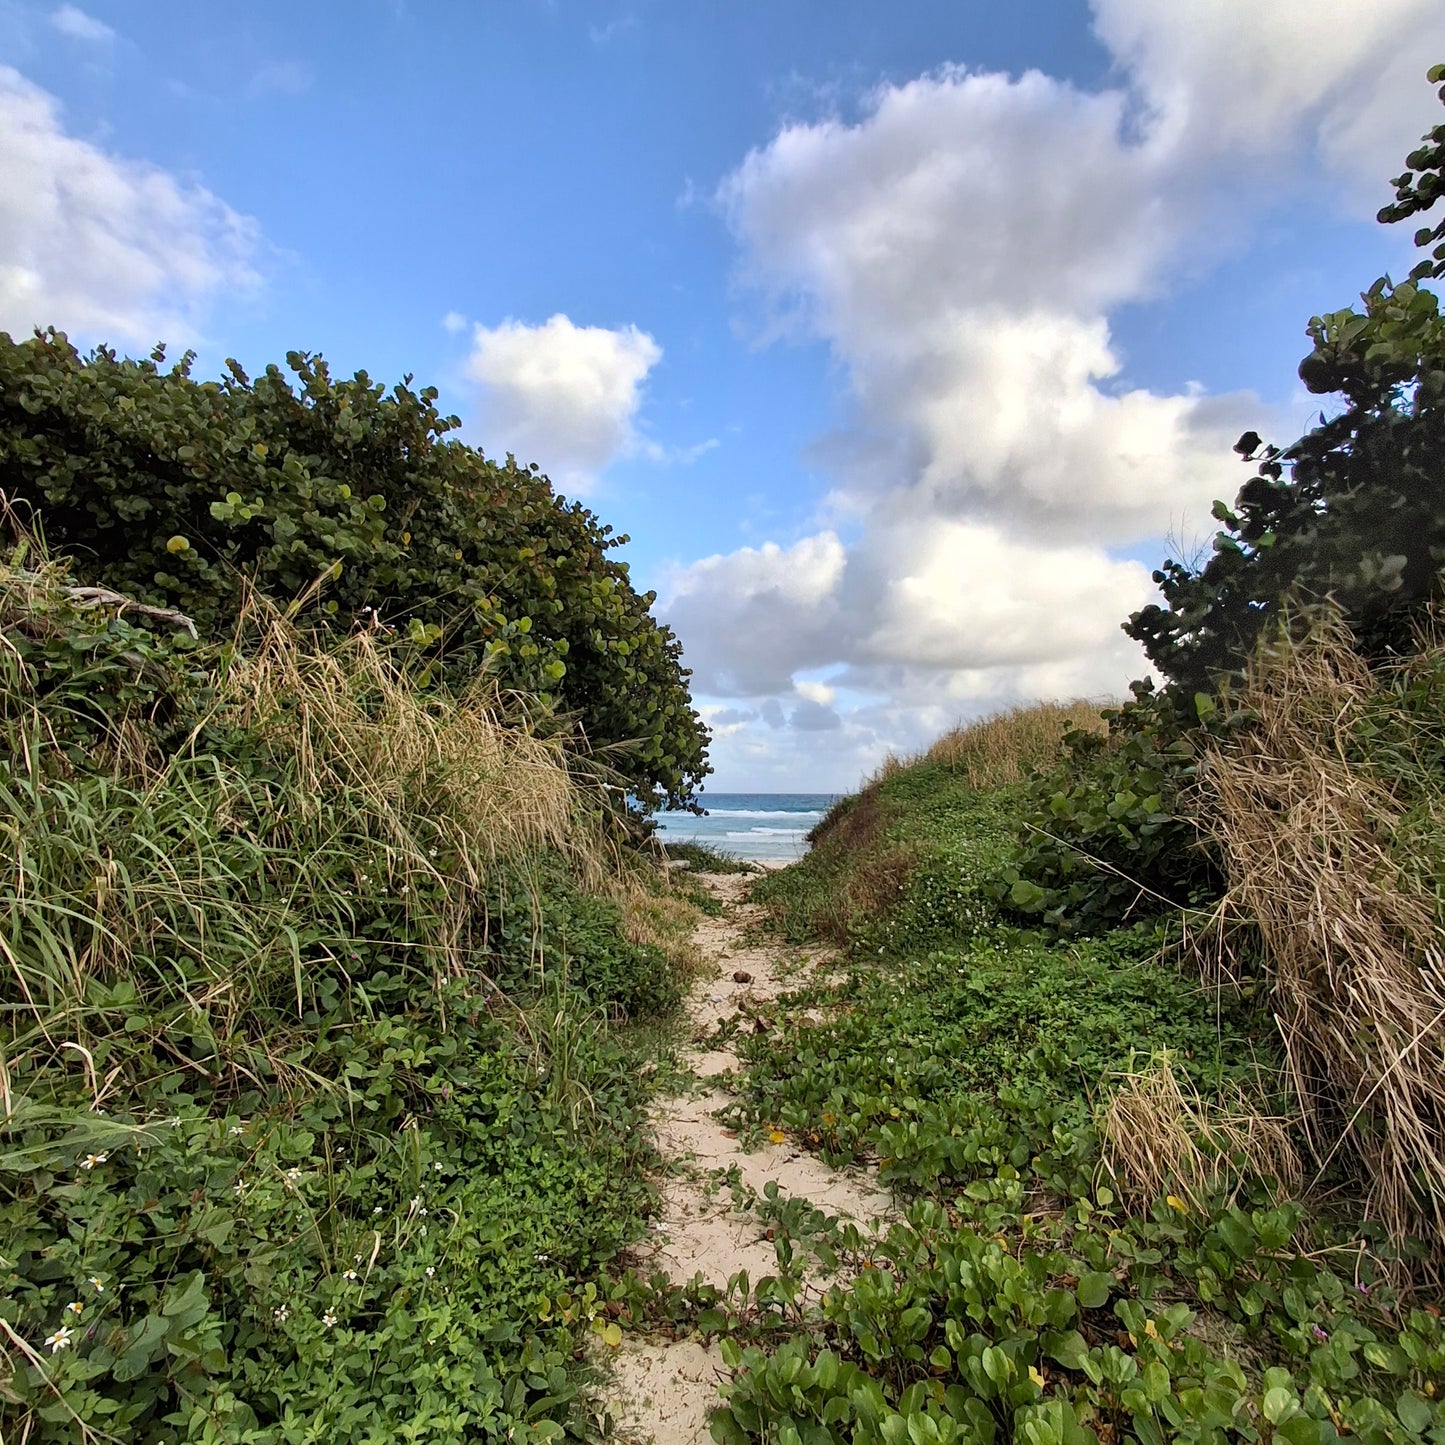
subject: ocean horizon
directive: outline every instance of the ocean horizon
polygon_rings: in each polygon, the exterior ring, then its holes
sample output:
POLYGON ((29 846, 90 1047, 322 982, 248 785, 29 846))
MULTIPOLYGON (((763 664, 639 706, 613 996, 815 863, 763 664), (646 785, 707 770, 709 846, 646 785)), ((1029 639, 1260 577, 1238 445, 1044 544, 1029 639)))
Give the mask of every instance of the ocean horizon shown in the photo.
POLYGON ((708 814, 701 817, 685 812, 665 812, 658 815, 658 837, 663 843, 699 842, 743 860, 757 862, 793 862, 808 850, 807 834, 842 794, 767 793, 715 793, 704 794, 700 800, 708 814))

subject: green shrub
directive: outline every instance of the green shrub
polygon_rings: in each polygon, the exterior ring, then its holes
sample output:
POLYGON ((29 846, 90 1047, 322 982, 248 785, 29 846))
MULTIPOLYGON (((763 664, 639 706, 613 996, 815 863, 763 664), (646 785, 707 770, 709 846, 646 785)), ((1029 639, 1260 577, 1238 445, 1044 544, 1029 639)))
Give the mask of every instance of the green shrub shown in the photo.
POLYGON ((33 548, 0 568, 0 1004, 0 1434, 40 1442, 254 1441, 547 1440, 586 1433, 578 1337, 598 1316, 596 1275, 637 1232, 650 1202, 641 1061, 602 1013, 664 1006, 677 992, 668 958, 628 939, 621 900, 635 884, 606 873, 599 802, 578 788, 559 740, 504 723, 485 691, 423 690, 369 633, 318 650, 260 607, 234 646, 176 644, 88 606, 33 548), (560 976, 510 976, 512 956, 565 960, 560 976), (513 898, 527 935, 504 935, 494 900, 513 898))
POLYGON ((692 709, 677 639, 649 613, 654 595, 634 592, 625 566, 607 555, 623 541, 589 511, 554 494, 547 479, 511 461, 501 465, 445 435, 459 423, 437 412, 435 388, 412 391, 409 378, 388 393, 364 374, 336 382, 321 359, 289 353, 296 386, 274 365, 253 381, 232 361, 223 381, 196 382, 187 358, 163 371, 163 350, 136 362, 102 349, 82 359, 61 334, 51 332, 20 343, 0 333, 0 464, 9 498, 29 504, 50 545, 67 556, 77 577, 190 615, 208 638, 232 630, 247 596, 245 578, 282 605, 300 596, 306 623, 349 631, 359 623, 392 628, 412 641, 416 676, 443 676, 455 692, 486 668, 499 683, 576 716, 586 737, 646 805, 686 806, 706 772, 706 730, 692 709))
POLYGON ((1194 787, 1199 749, 1205 737, 1247 724, 1246 713, 1219 716, 1210 698, 1199 696, 1196 716, 1186 716, 1170 694, 1157 694, 1148 683, 1133 683, 1134 700, 1104 714, 1110 727, 1107 738, 1082 730, 1067 737, 1068 759, 1056 774, 1035 783, 1013 858, 991 882, 991 895, 1012 914, 1056 935, 1105 930, 1131 919, 1209 903, 1223 892, 1222 866, 1198 823, 1199 802, 1194 787))
MULTIPOLYGON (((1264 446, 1252 431, 1236 447, 1247 458, 1259 457, 1258 474, 1243 486, 1233 507, 1216 501, 1214 516, 1226 525, 1214 539, 1213 554, 1200 570, 1169 560, 1153 575, 1165 599, 1132 615, 1123 630, 1139 641, 1181 699, 1215 688, 1222 675, 1240 675, 1262 629, 1276 620, 1291 593, 1312 603, 1330 595, 1343 610, 1368 656, 1409 649, 1414 618, 1438 591, 1441 561, 1445 554, 1445 319, 1426 281, 1445 273, 1443 225, 1418 229, 1415 243, 1428 252, 1405 282, 1378 279, 1362 297, 1363 307, 1314 317, 1307 328, 1314 349, 1300 364, 1300 378, 1315 395, 1343 394, 1344 408, 1288 447, 1264 446)), ((1394 223, 1425 214, 1445 195, 1445 125, 1439 125, 1408 158, 1406 172, 1395 180, 1397 201, 1380 212, 1381 222, 1394 223)), ((1433 84, 1445 79, 1445 66, 1429 71, 1433 84)))

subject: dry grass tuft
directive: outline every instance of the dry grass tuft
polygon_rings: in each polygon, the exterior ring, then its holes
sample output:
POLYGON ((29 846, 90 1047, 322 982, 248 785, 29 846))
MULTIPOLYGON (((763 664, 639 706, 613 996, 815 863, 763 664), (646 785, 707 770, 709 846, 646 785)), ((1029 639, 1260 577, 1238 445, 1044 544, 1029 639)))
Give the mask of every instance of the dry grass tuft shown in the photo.
POLYGON ((1391 847, 1408 806, 1380 772, 1360 765, 1347 743, 1392 684, 1389 674, 1373 675, 1354 649, 1352 635, 1337 613, 1319 613, 1301 641, 1275 641, 1256 656, 1239 701, 1258 716, 1257 726, 1207 751, 1201 769, 1204 809, 1225 860, 1230 887, 1212 936, 1217 949, 1228 920, 1246 918, 1255 926, 1272 983, 1292 1088, 1302 1105, 1307 1136, 1321 1169, 1347 1148, 1368 1184, 1368 1208, 1396 1237, 1421 1232, 1445 1250, 1445 982, 1437 897, 1416 869, 1404 867, 1391 847))
POLYGON ((1124 1073, 1098 1115, 1103 1158, 1121 1197, 1137 1207, 1145 1206, 1169 1189, 1193 1207, 1203 1208, 1208 1196, 1223 1186, 1238 1189, 1251 1177, 1272 1183, 1288 1194, 1298 1190, 1304 1170, 1290 1138, 1288 1119, 1260 1114, 1241 1090, 1227 1103, 1204 1100, 1187 1080, 1182 1083, 1167 1052, 1154 1057, 1144 1069, 1124 1073))
POLYGON ((377 632, 359 631, 322 649, 297 633, 275 606, 253 596, 243 618, 232 660, 219 679, 219 709, 228 721, 254 732, 297 762, 297 794, 305 808, 344 793, 365 810, 393 844, 397 870, 435 875, 432 858, 449 851, 461 862, 468 885, 479 886, 487 862, 526 858, 545 848, 559 851, 580 871, 598 870, 598 839, 580 825, 582 810, 564 736, 540 737, 519 718, 506 716, 496 690, 483 678, 461 697, 435 701, 398 668, 377 632))
POLYGON ((1046 702, 1013 708, 954 729, 937 739, 922 758, 964 774, 971 788, 984 788, 1022 781, 1032 769, 1055 764, 1062 756, 1062 739, 1067 732, 1078 729, 1104 734, 1107 730, 1098 705, 1083 699, 1066 703, 1046 702))

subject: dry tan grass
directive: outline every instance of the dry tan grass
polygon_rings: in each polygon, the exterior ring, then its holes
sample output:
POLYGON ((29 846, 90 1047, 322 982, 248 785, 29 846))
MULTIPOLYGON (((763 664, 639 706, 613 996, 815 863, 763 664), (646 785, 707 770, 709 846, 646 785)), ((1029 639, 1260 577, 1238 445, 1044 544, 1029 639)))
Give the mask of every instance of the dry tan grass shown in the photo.
POLYGON ((220 708, 227 719, 256 732, 298 760, 299 798, 315 806, 341 790, 361 800, 393 837, 399 867, 428 873, 434 850, 450 847, 474 872, 481 860, 525 857, 541 848, 557 849, 584 867, 596 865, 595 839, 578 836, 584 804, 569 766, 566 737, 537 735, 521 717, 506 716, 497 693, 484 678, 460 698, 433 699, 397 667, 377 633, 361 630, 322 649, 298 634, 280 612, 259 598, 251 598, 230 663, 219 679, 220 708))
POLYGON ((1247 1179, 1258 1178, 1290 1194, 1299 1188, 1304 1170, 1290 1138, 1288 1119, 1261 1114, 1241 1090, 1229 1102, 1203 1100, 1186 1079, 1182 1084, 1168 1053, 1162 1053, 1138 1070, 1123 1073, 1098 1115, 1103 1160, 1122 1199, 1143 1207, 1169 1189, 1184 1202, 1201 1209, 1209 1195, 1223 1186, 1237 1190, 1247 1179))
POLYGON ((1081 699, 1065 703, 1045 702, 1012 708, 951 730, 933 743, 922 758, 964 773, 970 786, 982 788, 1021 781, 1032 768, 1050 765, 1061 758, 1063 735, 1074 729, 1103 733, 1107 730, 1098 705, 1081 699))
POLYGON ((1201 770, 1201 804, 1225 859, 1230 891, 1202 943, 1229 965, 1228 928, 1242 918, 1254 926, 1270 973, 1292 1086, 1302 1106, 1311 1147, 1321 1167, 1348 1149, 1369 1185, 1369 1208, 1396 1236, 1419 1231, 1445 1251, 1445 978, 1436 897, 1390 851, 1406 805, 1346 755, 1344 738, 1386 679, 1371 675, 1338 613, 1319 613, 1302 641, 1273 641, 1256 656, 1239 701, 1258 715, 1258 726, 1207 750, 1201 770))

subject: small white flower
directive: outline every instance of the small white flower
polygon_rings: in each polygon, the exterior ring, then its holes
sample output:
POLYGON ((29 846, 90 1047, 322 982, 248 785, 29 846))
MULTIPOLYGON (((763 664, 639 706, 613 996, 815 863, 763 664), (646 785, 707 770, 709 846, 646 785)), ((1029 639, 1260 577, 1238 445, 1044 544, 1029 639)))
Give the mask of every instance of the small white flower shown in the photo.
POLYGON ((65 1310, 78 1316, 82 1313, 84 1307, 82 1303, 78 1301, 72 1301, 65 1306, 65 1310))
POLYGON ((343 1279, 349 1282, 354 1282, 360 1277, 355 1269, 349 1269, 343 1273, 343 1279))
POLYGON ((70 1344, 73 1332, 69 1327, 63 1326, 54 1333, 46 1337, 44 1343, 50 1347, 52 1355, 70 1344))
POLYGON ((243 1180, 238 1178, 235 1183, 234 1188, 234 1193, 238 1195, 243 1195, 246 1191, 247 1186, 243 1180))
POLYGON ((106 1162, 109 1156, 105 1150, 101 1152, 89 1155, 79 1163, 79 1169, 89 1171, 98 1165, 106 1162))
POLYGON ((358 1263, 362 1262, 365 1257, 363 1253, 357 1253, 354 1257, 354 1261, 358 1263))
POLYGON ((104 1284, 100 1277, 94 1276, 89 1278, 88 1283, 99 1293, 104 1292, 104 1284))
POLYGON ((428 1211, 425 1207, 421 1207, 418 1211, 419 1217, 427 1217, 428 1211))
POLYGON ((426 1276, 431 1279, 435 1274, 435 1268, 432 1266, 428 1266, 425 1271, 426 1276))
POLYGON ((323 1324, 328 1328, 334 1326, 337 1322, 337 1316, 329 1310, 323 1314, 322 1319, 323 1324))
POLYGON ((433 858, 437 857, 437 850, 433 848, 429 850, 429 856, 433 858))
POLYGON ((415 1211, 422 1205, 422 1197, 419 1195, 413 1197, 410 1202, 410 1210, 415 1211))
POLYGON ((383 1207, 378 1205, 374 1207, 372 1211, 373 1215, 379 1215, 383 1213, 383 1207))
POLYGON ((273 1317, 279 1322, 284 1322, 289 1316, 289 1309, 284 1305, 273 1310, 273 1317))
POLYGON ((419 1232, 421 1237, 425 1238, 427 1234, 427 1226, 422 1225, 419 1232))
POLYGON ((244 1127, 240 1125, 234 1125, 230 1127, 229 1133, 233 1136, 238 1136, 244 1134, 244 1127))
POLYGON ((297 1166, 286 1170, 286 1179, 293 1183, 301 1178, 302 1172, 297 1166))
POLYGON ((440 1162, 436 1162, 433 1166, 434 1171, 439 1173, 443 1171, 444 1165, 440 1162))

